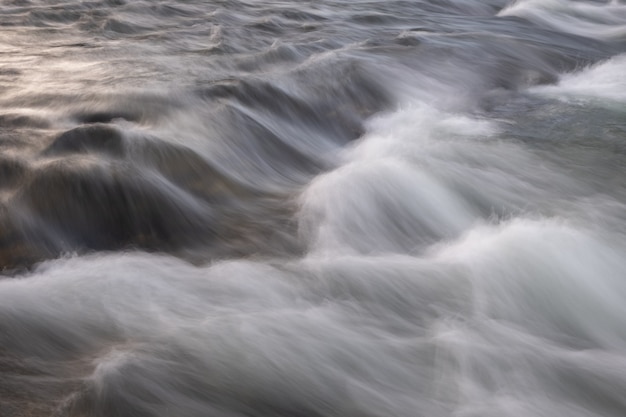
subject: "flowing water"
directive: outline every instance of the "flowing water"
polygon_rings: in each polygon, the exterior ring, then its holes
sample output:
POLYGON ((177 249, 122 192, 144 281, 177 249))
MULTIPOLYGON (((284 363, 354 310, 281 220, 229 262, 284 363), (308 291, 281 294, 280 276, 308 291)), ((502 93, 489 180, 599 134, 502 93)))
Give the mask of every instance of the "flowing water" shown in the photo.
POLYGON ((626 1, 558 0, 245 0, 1 0, 0 5, 0 337, 0 417, 323 417, 437 417, 626 416, 626 1))

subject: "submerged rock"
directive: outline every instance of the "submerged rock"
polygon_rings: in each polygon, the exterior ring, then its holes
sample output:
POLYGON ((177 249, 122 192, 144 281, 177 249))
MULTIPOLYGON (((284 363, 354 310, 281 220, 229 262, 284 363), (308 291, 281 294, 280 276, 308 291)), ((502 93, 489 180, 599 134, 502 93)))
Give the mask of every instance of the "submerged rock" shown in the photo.
POLYGON ((81 126, 63 133, 56 138, 43 154, 47 156, 68 154, 71 153, 82 153, 97 152, 119 157, 124 154, 124 139, 122 134, 119 130, 112 126, 104 124, 95 124, 87 126, 81 126))
POLYGON ((49 163, 34 173, 31 180, 19 192, 13 202, 15 208, 20 208, 23 229, 33 238, 45 236, 48 246, 57 251, 84 247, 97 250, 117 248, 128 245, 163 248, 201 238, 203 234, 210 231, 210 210, 183 190, 172 186, 157 176, 152 177, 124 163, 106 163, 73 157, 49 163))

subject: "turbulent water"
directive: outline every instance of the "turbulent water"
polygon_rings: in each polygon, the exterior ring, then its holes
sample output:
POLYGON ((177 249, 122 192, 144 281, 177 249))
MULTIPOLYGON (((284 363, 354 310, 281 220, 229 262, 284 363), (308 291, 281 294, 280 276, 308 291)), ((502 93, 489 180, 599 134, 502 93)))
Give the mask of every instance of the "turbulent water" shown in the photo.
POLYGON ((0 417, 439 417, 626 416, 626 5, 625 1, 521 0, 246 0, 1 0, 0 5, 0 327, 0 417))

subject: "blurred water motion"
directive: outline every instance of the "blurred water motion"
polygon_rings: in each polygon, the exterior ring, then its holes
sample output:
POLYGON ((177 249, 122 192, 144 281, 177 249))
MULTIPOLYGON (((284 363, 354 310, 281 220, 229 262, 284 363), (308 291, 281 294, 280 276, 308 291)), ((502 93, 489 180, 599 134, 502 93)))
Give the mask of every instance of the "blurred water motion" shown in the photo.
POLYGON ((519 0, 377 1, 324 0, 316 2, 232 1, 8 0, 0 2, 0 333, 0 417, 14 417, 399 416, 465 417, 596 416, 626 416, 626 173, 626 4, 622 1, 519 0))

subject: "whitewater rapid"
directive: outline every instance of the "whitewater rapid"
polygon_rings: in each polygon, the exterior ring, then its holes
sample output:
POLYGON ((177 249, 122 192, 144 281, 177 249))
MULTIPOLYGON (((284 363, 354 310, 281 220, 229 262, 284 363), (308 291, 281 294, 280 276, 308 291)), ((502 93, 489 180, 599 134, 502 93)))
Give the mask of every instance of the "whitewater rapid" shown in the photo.
POLYGON ((241 417, 245 416, 438 417, 624 416, 626 412, 626 54, 626 4, 622 1, 451 0, 446 2, 325 0, 313 3, 260 1, 0 1, 0 328, 0 417, 241 417))

